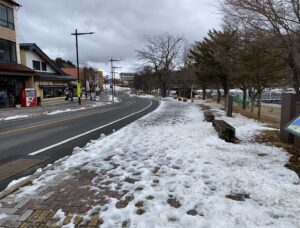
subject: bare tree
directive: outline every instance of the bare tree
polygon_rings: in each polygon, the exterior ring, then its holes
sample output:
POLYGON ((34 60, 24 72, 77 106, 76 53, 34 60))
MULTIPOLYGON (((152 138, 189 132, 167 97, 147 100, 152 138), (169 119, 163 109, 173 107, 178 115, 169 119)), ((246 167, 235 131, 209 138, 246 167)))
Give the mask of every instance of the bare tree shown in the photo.
POLYGON ((297 94, 300 94, 300 66, 299 55, 300 19, 300 0, 222 0, 221 8, 227 18, 232 18, 233 21, 258 30, 271 32, 278 41, 273 45, 277 45, 282 50, 281 57, 288 65, 291 71, 294 87, 297 94))
POLYGON ((161 94, 162 97, 166 97, 167 83, 168 77, 171 71, 175 69, 178 65, 179 60, 182 53, 183 44, 183 37, 179 36, 173 36, 167 33, 155 36, 146 36, 146 44, 144 48, 140 50, 136 50, 139 60, 143 61, 143 65, 150 66, 153 70, 158 76, 160 84, 161 94))

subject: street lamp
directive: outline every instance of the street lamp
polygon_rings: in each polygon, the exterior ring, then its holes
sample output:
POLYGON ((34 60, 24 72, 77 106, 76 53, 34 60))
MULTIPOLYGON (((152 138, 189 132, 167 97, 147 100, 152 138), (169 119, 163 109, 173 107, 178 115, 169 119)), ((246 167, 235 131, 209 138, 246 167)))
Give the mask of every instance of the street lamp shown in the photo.
POLYGON ((76 38, 76 50, 77 66, 77 92, 78 100, 78 104, 81 105, 81 88, 80 84, 79 69, 79 63, 78 46, 78 36, 81 35, 86 35, 90 34, 88 35, 94 34, 94 32, 83 33, 79 33, 78 34, 77 29, 75 29, 75 33, 71 33, 72 36, 73 34, 76 38))

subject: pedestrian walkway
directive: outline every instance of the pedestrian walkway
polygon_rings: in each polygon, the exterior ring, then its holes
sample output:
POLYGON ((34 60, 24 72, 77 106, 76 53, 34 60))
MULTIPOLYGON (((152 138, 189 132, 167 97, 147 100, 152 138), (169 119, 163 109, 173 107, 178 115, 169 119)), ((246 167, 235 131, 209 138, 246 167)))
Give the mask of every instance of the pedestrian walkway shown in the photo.
POLYGON ((111 100, 109 94, 105 93, 101 95, 99 100, 95 101, 96 100, 88 100, 82 99, 82 101, 81 105, 78 104, 78 100, 76 99, 63 102, 65 103, 56 104, 45 106, 28 107, 14 108, 10 108, 0 109, 0 122, 3 121, 25 118, 46 114, 53 113, 51 114, 58 113, 59 113, 67 111, 73 111, 84 108, 88 108, 100 106, 108 104, 111 104, 111 100))
POLYGON ((203 113, 199 104, 191 104, 168 99, 163 101, 157 110, 109 136, 91 142, 83 148, 75 148, 73 155, 46 172, 31 184, 0 200, 0 227, 160 227, 299 227, 300 201, 299 196, 300 192, 299 177, 293 172, 284 167, 288 159, 287 153, 280 149, 262 144, 258 144, 253 141, 254 135, 268 128, 257 122, 235 114, 233 118, 227 118, 216 105, 213 110, 218 118, 225 120, 235 127, 240 142, 236 144, 228 143, 220 139, 210 123, 203 121, 203 113))

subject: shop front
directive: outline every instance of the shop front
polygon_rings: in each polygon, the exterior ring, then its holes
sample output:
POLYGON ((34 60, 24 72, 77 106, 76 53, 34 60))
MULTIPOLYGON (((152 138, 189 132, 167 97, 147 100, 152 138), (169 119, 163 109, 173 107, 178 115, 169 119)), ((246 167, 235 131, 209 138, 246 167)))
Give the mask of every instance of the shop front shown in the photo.
POLYGON ((51 104, 56 104, 65 102, 68 92, 69 85, 72 81, 73 80, 70 76, 64 75, 48 74, 44 73, 36 72, 35 79, 35 88, 37 92, 37 96, 38 104, 46 105, 51 104))
POLYGON ((0 108, 7 108, 12 107, 21 106, 21 95, 22 91, 26 88, 33 88, 33 77, 34 71, 20 64, 12 63, 0 63, 0 108))

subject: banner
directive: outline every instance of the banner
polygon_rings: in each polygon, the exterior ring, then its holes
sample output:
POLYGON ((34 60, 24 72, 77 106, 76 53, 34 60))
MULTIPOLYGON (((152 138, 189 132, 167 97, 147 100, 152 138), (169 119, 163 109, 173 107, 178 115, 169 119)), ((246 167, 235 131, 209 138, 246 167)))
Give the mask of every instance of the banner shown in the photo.
POLYGON ((81 97, 81 87, 80 83, 77 83, 77 97, 81 97))

